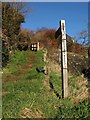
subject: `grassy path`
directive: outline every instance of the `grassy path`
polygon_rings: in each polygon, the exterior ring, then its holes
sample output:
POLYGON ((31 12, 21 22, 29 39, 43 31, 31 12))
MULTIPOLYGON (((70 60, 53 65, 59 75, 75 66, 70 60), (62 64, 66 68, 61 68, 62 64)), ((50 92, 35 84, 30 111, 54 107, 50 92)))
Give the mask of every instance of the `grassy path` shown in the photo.
POLYGON ((4 71, 3 80, 3 117, 9 118, 25 117, 39 117, 43 116, 47 117, 54 116, 54 114, 56 110, 55 106, 58 102, 58 100, 51 90, 48 91, 47 87, 43 85, 45 84, 44 83, 45 77, 43 73, 39 73, 36 71, 36 67, 43 66, 44 64, 42 59, 43 57, 43 53, 41 52, 34 53, 30 52, 22 52, 24 53, 17 52, 13 58, 10 63, 3 71, 4 71), (53 104, 54 100, 56 103, 53 104), (26 112, 27 111, 29 112, 26 112))
MULTIPOLYGON (((66 117, 75 116, 79 117, 84 115, 85 116, 87 117, 88 113, 86 106, 87 105, 87 101, 81 104, 83 104, 80 108, 76 107, 75 109, 75 107, 74 103, 72 102, 71 95, 69 98, 65 99, 59 99, 56 95, 54 91, 50 86, 50 82, 52 83, 56 92, 60 94, 58 95, 61 96, 61 80, 60 82, 61 76, 57 73, 59 73, 59 70, 58 69, 54 67, 54 64, 50 66, 48 62, 48 67, 52 67, 51 68, 49 75, 45 76, 43 73, 39 73, 36 71, 36 67, 40 67, 45 65, 45 63, 43 61, 43 52, 41 51, 36 52, 26 51, 21 51, 23 52, 17 51, 11 58, 9 63, 7 67, 3 69, 3 81, 2 79, 3 85, 2 91, 3 97, 2 101, 3 107, 3 117, 6 118, 39 118, 43 117, 45 118, 66 117), (75 110, 74 114, 72 114, 72 111, 75 110), (83 106, 84 110, 84 112, 82 109, 83 106), (83 112, 81 115, 80 114, 80 112, 83 112), (77 116, 78 111, 79 113, 77 116), (62 107, 62 111, 61 109, 62 107)), ((74 86, 76 85, 76 83, 72 75, 70 78, 70 86, 72 91, 75 91, 73 90, 78 89, 78 86, 74 86)))

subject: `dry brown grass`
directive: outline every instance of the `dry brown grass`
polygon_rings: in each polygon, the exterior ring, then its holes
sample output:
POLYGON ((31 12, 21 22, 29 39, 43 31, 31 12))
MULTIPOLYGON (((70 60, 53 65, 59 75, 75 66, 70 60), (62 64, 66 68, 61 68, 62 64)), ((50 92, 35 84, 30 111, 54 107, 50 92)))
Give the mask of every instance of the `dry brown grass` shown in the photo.
POLYGON ((77 82, 79 90, 78 88, 75 92, 75 94, 72 98, 75 103, 78 103, 86 99, 88 99, 89 95, 88 87, 88 83, 87 79, 81 76, 78 77, 76 82, 77 82))
POLYGON ((20 113, 20 118, 41 118, 42 117, 42 113, 41 110, 40 110, 37 108, 32 109, 26 108, 24 108, 20 113))

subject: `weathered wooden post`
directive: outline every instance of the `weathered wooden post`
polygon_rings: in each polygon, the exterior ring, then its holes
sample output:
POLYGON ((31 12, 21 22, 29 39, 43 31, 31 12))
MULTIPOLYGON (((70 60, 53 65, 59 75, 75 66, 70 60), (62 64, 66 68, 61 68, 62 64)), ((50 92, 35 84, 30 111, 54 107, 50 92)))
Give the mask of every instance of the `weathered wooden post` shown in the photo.
POLYGON ((62 89, 63 96, 64 98, 68 97, 68 77, 67 73, 68 75, 67 70, 67 51, 66 38, 66 31, 65 24, 65 20, 61 20, 60 22, 61 32, 61 40, 62 38, 61 45, 61 59, 62 65, 61 63, 62 67, 62 88, 63 90, 62 89))
POLYGON ((61 20, 60 22, 60 26, 58 30, 56 32, 55 36, 57 39, 59 35, 61 39, 61 59, 62 73, 62 97, 64 98, 68 97, 68 77, 67 64, 67 51, 66 38, 66 31, 65 24, 65 20, 61 20))
POLYGON ((39 51, 39 46, 40 46, 38 41, 37 44, 37 51, 39 51))

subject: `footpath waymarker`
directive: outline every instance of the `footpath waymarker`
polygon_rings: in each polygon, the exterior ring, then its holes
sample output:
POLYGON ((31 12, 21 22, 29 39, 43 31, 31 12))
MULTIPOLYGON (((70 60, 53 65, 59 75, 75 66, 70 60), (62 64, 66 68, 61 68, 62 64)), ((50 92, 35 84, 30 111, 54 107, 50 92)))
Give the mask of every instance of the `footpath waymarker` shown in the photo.
POLYGON ((66 38, 66 31, 65 20, 61 20, 60 22, 60 26, 58 30, 57 30, 55 34, 55 38, 58 38, 60 35, 61 45, 61 60, 62 74, 62 97, 64 98, 68 97, 68 77, 67 64, 67 51, 66 38))

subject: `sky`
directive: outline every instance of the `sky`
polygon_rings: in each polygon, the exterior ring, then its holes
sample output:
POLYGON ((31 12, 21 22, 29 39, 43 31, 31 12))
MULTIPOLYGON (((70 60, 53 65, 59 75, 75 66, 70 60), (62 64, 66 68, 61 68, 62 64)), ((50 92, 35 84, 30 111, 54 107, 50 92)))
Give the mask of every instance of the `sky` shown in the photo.
POLYGON ((88 21, 88 2, 28 2, 24 3, 27 4, 30 10, 30 14, 29 12, 25 17, 25 23, 22 24, 22 28, 24 28, 34 31, 43 27, 50 29, 56 29, 56 31, 59 27, 59 21, 61 20, 65 20, 66 24, 66 33, 72 37, 76 36, 77 34, 83 30, 87 30, 88 28, 87 29, 88 25, 87 27, 88 21))

